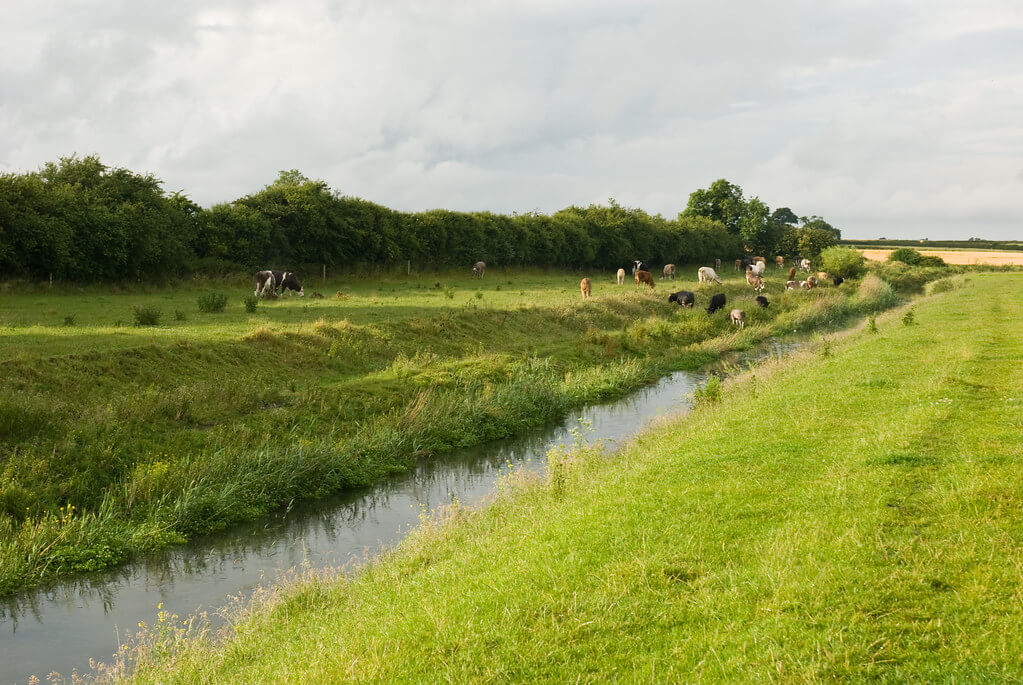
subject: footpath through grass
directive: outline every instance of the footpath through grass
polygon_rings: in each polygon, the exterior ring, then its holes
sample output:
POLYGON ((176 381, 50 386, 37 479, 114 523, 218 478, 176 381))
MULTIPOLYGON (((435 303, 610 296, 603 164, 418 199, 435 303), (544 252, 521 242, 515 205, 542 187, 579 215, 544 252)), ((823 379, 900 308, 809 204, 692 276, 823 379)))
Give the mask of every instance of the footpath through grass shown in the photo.
POLYGON ((224 643, 184 640, 166 628, 153 633, 136 676, 140 682, 535 681, 818 680, 840 678, 932 681, 1023 680, 1023 425, 1023 276, 973 275, 966 286, 924 299, 905 326, 902 311, 880 318, 876 334, 868 328, 726 383, 720 402, 702 402, 689 417, 652 428, 620 453, 562 455, 554 459, 545 483, 511 483, 491 507, 473 512, 454 508, 445 522, 425 527, 395 551, 349 578, 314 579, 255 602, 224 643))

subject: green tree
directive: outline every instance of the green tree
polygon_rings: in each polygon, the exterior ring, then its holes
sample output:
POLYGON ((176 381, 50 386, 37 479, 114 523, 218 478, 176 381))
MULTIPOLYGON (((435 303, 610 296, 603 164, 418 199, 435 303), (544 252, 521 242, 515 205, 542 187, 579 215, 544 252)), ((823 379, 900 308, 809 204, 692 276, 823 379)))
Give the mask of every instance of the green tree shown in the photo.
POLYGON ((743 192, 741 187, 731 183, 724 178, 713 182, 708 189, 699 189, 690 194, 687 206, 681 215, 686 217, 703 216, 721 222, 730 233, 739 234, 742 227, 742 221, 746 211, 746 203, 743 198, 743 192))

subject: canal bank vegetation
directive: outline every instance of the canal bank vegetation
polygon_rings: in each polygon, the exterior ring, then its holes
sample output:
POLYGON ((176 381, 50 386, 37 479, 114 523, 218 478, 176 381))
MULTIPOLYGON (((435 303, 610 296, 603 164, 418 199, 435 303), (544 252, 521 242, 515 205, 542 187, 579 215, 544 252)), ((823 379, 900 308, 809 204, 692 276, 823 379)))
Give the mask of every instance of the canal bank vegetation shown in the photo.
POLYGON ((654 292, 614 286, 611 273, 598 278, 593 299, 579 302, 577 276, 508 273, 484 282, 467 280, 335 283, 336 297, 261 303, 253 314, 235 301, 222 313, 199 313, 194 290, 111 295, 102 291, 46 296, 27 294, 6 297, 2 341, 0 424, 4 450, 0 464, 0 594, 71 573, 97 570, 292 503, 374 483, 433 454, 512 435, 557 418, 575 406, 620 396, 673 370, 698 368, 730 350, 746 349, 771 336, 826 328, 894 306, 899 296, 875 276, 813 291, 783 291, 779 275, 768 279, 769 308, 756 308, 751 290, 737 273, 718 286, 677 285, 697 289, 701 306, 718 290, 748 313, 744 331, 732 329, 722 311, 713 316, 668 304, 665 283, 654 292), (145 301, 182 313, 155 327, 123 327, 109 321, 145 301), (69 310, 74 312, 75 326, 45 323, 69 310))
MULTIPOLYGON (((1016 329, 1023 315, 1023 276, 980 273, 950 282, 909 308, 878 316, 869 325, 725 382, 714 402, 701 402, 687 417, 657 424, 615 455, 586 450, 554 455, 548 476, 541 482, 511 479, 491 506, 473 510, 453 506, 389 553, 350 576, 314 579, 272 592, 242 612, 228 635, 181 634, 160 624, 132 654, 137 682, 452 681, 728 681, 870 679, 889 681, 1015 681, 1023 678, 1023 603, 1023 403, 1023 340, 1016 329)), ((108 676, 126 675, 124 662, 108 676)))

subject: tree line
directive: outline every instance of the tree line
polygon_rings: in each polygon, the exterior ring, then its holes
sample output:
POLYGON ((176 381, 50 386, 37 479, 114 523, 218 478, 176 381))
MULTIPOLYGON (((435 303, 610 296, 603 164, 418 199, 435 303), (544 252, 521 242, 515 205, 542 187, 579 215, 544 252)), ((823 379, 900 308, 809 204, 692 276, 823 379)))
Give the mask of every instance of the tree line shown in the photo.
POLYGON ((321 181, 310 180, 296 170, 281 172, 276 180, 257 192, 204 209, 180 193, 166 193, 155 176, 105 166, 96 156, 71 156, 46 164, 36 172, 0 174, 0 278, 61 279, 80 281, 163 280, 197 272, 215 274, 270 268, 344 269, 365 265, 396 265, 411 262, 419 267, 463 266, 482 260, 493 265, 615 269, 639 258, 652 263, 712 263, 717 257, 728 261, 749 253, 816 254, 839 239, 838 231, 818 217, 800 218, 786 208, 772 212, 758 198, 744 199, 741 188, 722 179, 692 194, 686 208, 674 220, 609 201, 607 205, 574 206, 552 213, 506 214, 450 211, 400 212, 369 201, 340 194, 321 181))

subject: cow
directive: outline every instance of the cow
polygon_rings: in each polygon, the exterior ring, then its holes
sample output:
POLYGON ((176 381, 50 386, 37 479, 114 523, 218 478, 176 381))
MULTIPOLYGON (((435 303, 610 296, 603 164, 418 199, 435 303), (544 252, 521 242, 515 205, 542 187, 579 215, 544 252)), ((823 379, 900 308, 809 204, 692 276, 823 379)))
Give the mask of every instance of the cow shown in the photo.
POLYGON ((668 298, 669 303, 675 303, 679 306, 685 308, 692 308, 695 303, 695 295, 693 292, 685 290, 670 294, 668 298))
POLYGON ((766 262, 758 261, 748 267, 748 271, 752 271, 754 273, 758 276, 762 275, 766 268, 766 262))
POLYGON ((472 270, 472 274, 473 278, 483 279, 485 275, 486 265, 483 261, 478 261, 473 265, 472 270))
POLYGON ((698 270, 698 280, 701 284, 705 282, 715 281, 719 284, 723 283, 717 275, 714 269, 707 267, 700 267, 698 270))
POLYGON ((769 302, 767 298, 762 295, 757 295, 756 300, 757 304, 762 308, 766 308, 769 306, 769 302))
POLYGON ((639 271, 645 271, 649 272, 649 267, 645 263, 640 260, 634 260, 632 271, 634 276, 639 271))
POLYGON ((625 276, 625 272, 624 268, 619 268, 616 273, 617 283, 620 286, 624 284, 625 276))
POLYGON ((269 270, 262 270, 255 273, 255 284, 254 297, 274 297, 276 294, 275 281, 273 272, 269 270))
POLYGON ((716 258, 715 261, 715 268, 716 270, 720 270, 722 265, 722 261, 720 258, 716 258))
POLYGON ((806 280, 800 283, 800 287, 807 290, 811 290, 817 287, 817 280, 813 276, 809 276, 806 280))
POLYGON ((296 293, 302 298, 304 295, 304 289, 300 284, 294 272, 278 271, 272 271, 275 281, 275 286, 279 291, 279 295, 284 295, 286 291, 290 290, 296 293))
POLYGON ((740 309, 732 309, 729 314, 729 318, 730 322, 734 325, 738 325, 742 330, 744 326, 746 316, 744 311, 740 309))
POLYGON ((740 259, 736 259, 734 262, 734 271, 738 271, 742 270, 743 266, 743 261, 745 260, 740 259))
POLYGON ((833 277, 832 281, 835 287, 839 286, 843 283, 845 279, 842 277, 837 275, 833 277))
POLYGON ((766 260, 763 256, 757 256, 753 258, 754 263, 758 262, 763 263, 766 268, 766 260))
POLYGON ((761 292, 765 286, 763 279, 751 269, 746 272, 746 279, 749 285, 753 287, 756 292, 761 292))
POLYGON ((796 267, 791 267, 789 270, 788 275, 788 279, 786 280, 793 280, 795 279, 796 271, 796 267))
POLYGON ((663 278, 668 279, 674 280, 676 269, 675 264, 666 264, 663 268, 663 273, 662 271, 663 278))
POLYGON ((706 311, 710 315, 714 314, 718 310, 724 307, 726 303, 726 297, 724 293, 719 293, 711 296, 710 304, 706 311))
POLYGON ((798 289, 801 285, 800 281, 792 280, 787 280, 785 287, 786 290, 793 290, 798 289))
POLYGON ((582 295, 582 299, 586 299, 590 297, 591 291, 591 282, 589 278, 583 278, 580 283, 580 290, 582 295))
POLYGON ((778 269, 780 269, 784 268, 784 257, 780 255, 779 255, 775 257, 775 262, 776 264, 778 269))
POLYGON ((648 284, 652 290, 655 286, 655 285, 651 274, 647 271, 642 270, 638 270, 635 274, 635 279, 637 287, 638 286, 643 283, 648 284))
POLYGON ((809 259, 803 258, 800 262, 800 267, 802 271, 808 272, 810 271, 811 263, 809 259))
POLYGON ((827 272, 819 271, 816 273, 817 281, 824 281, 830 279, 830 275, 827 272))

